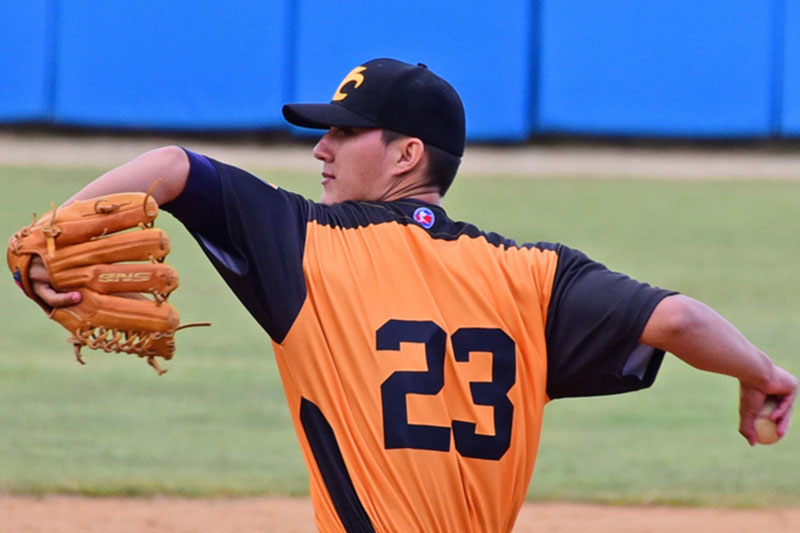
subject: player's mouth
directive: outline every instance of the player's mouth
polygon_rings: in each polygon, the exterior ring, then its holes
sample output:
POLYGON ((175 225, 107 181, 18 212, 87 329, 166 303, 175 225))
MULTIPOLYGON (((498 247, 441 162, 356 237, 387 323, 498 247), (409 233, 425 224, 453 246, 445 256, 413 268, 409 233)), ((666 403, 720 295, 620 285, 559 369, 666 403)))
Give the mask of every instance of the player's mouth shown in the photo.
POLYGON ((322 180, 321 182, 323 186, 327 185, 330 181, 335 179, 335 175, 323 171, 321 175, 322 175, 322 180))

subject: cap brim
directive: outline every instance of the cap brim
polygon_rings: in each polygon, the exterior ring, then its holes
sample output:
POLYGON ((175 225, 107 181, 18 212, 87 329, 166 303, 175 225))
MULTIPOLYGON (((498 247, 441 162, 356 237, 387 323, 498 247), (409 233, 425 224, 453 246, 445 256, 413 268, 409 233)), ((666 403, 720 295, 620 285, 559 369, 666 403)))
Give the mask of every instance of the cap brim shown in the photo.
POLYGON ((326 129, 333 126, 376 128, 381 126, 374 121, 361 116, 339 105, 333 104, 285 104, 282 109, 283 116, 289 122, 297 126, 316 129, 326 129))

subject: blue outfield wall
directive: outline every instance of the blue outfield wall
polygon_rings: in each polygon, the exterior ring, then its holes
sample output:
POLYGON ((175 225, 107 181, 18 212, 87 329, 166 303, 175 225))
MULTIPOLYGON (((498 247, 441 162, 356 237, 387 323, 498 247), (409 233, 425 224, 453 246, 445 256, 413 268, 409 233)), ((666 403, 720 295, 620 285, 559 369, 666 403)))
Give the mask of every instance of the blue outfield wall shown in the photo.
POLYGON ((446 79, 457 89, 464 103, 467 117, 467 134, 470 139, 526 139, 532 132, 532 114, 536 91, 529 74, 533 72, 531 32, 535 21, 535 2, 528 0, 509 0, 502 2, 459 2, 420 0, 406 0, 402 4, 355 0, 344 4, 322 0, 304 0, 299 2, 296 29, 295 89, 294 96, 297 101, 329 101, 342 78, 353 68, 372 58, 391 57, 414 64, 421 62, 446 79))
POLYGON ((785 24, 784 28, 785 44, 783 60, 784 64, 783 75, 781 80, 782 96, 782 132, 784 136, 800 136, 800 0, 786 0, 785 24))
MULTIPOLYGON (((356 0, 344 4, 318 0, 244 0, 231 4, 208 0, 97 2, 93 0, 10 0, 0 3, 0 17, 9 22, 0 37, 0 122, 30 121, 98 127, 182 130, 289 129, 279 110, 286 101, 327 101, 343 76, 355 66, 374 57, 387 56, 425 64, 452 82, 464 99, 469 140, 520 141, 537 134, 704 137, 800 136, 800 0, 510 0, 502 2, 406 0, 403 4, 356 0)), ((290 129, 300 135, 312 134, 308 130, 290 129)))
POLYGON ((0 20, 5 22, 3 29, 0 33, 0 121, 5 122, 30 121, 44 121, 50 119, 52 100, 53 48, 54 31, 53 8, 55 0, 8 0, 0 3, 0 20))
POLYGON ((776 2, 772 0, 664 0, 622 0, 599 2, 591 0, 543 0, 542 19, 539 128, 545 131, 629 135, 704 136, 765 136, 774 132, 773 78, 775 74, 773 30, 776 2))
POLYGON ((119 127, 182 129, 187 128, 267 128, 283 125, 280 112, 291 55, 286 38, 289 0, 281 1, 240 0, 232 9, 229 3, 210 0, 177 1, 127 0, 123 2, 99 2, 92 0, 60 1, 57 16, 56 78, 54 119, 57 123, 119 127))

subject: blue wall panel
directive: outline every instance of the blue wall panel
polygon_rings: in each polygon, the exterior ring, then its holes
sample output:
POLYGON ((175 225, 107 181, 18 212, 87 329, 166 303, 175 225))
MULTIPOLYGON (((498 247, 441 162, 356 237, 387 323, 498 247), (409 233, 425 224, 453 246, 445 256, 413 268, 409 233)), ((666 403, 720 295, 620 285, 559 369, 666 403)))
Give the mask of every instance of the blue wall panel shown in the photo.
POLYGON ((341 80, 351 69, 368 60, 379 57, 392 57, 411 63, 422 62, 453 84, 463 98, 467 119, 467 134, 472 139, 525 139, 531 131, 531 107, 536 91, 530 82, 531 28, 535 26, 533 0, 516 0, 504 2, 431 2, 427 0, 408 0, 401 3, 360 0, 343 3, 320 0, 298 0, 296 32, 296 73, 293 100, 300 102, 329 101, 341 80))
POLYGON ((784 33, 785 33, 784 68, 782 72, 782 93, 783 97, 782 116, 782 133, 788 136, 800 136, 800 0, 786 0, 786 7, 784 33))
POLYGON ((470 140, 521 140, 536 132, 709 137, 800 135, 800 0, 606 0, 511 0, 500 3, 408 0, 402 4, 354 0, 345 6, 321 0, 243 0, 230 5, 212 0, 97 2, 88 0, 11 0, 0 3, 0 17, 8 23, 0 36, 0 122, 41 121, 92 126, 183 129, 287 128, 279 111, 285 101, 327 101, 343 76, 358 64, 375 57, 388 56, 426 64, 452 82, 464 99, 470 140))
POLYGON ((87 125, 168 128, 249 128, 281 125, 280 106, 284 98, 284 81, 287 76, 289 55, 285 40, 287 2, 248 0, 232 3, 209 0, 186 0, 106 2, 87 0, 71 0, 60 3, 58 22, 58 60, 55 113, 56 122, 87 125))
POLYGON ((40 121, 49 118, 51 99, 51 87, 53 59, 52 39, 53 35, 53 0, 14 0, 0 3, 0 19, 4 22, 0 37, 0 121, 40 121))
POLYGON ((776 5, 784 0, 670 0, 619 0, 598 2, 594 0, 542 0, 542 15, 539 126, 546 131, 601 134, 624 134, 708 136, 757 136, 770 134, 772 125, 774 58, 773 28, 776 5))

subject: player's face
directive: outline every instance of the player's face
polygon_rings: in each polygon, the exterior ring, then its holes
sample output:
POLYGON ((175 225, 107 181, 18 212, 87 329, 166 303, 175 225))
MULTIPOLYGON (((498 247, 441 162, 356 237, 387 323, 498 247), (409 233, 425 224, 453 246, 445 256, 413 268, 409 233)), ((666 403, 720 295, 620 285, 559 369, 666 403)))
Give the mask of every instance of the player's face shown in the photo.
POLYGON ((322 177, 323 192, 320 202, 328 205, 349 200, 358 201, 381 201, 387 193, 392 166, 392 162, 380 129, 332 127, 320 140, 314 148, 313 156, 323 162, 322 177))

